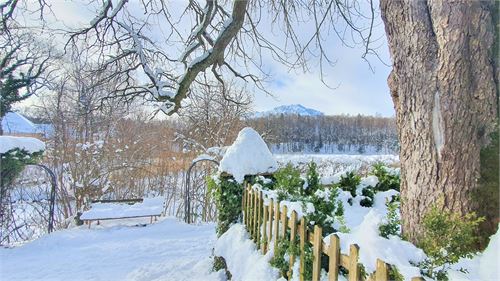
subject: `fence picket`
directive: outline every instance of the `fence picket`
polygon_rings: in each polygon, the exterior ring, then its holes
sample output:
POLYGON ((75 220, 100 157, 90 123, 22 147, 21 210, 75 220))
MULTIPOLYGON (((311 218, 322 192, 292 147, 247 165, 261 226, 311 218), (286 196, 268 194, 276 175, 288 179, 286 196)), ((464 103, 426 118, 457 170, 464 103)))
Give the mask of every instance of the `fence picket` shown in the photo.
POLYGON ((257 215, 256 234, 257 234, 256 237, 257 248, 261 247, 260 246, 261 240, 260 242, 261 233, 262 213, 263 197, 262 191, 259 191, 257 195, 258 200, 257 207, 257 215))
POLYGON ((268 219, 268 210, 267 206, 263 206, 263 215, 262 219, 263 223, 262 222, 263 227, 263 231, 262 234, 263 234, 261 246, 261 250, 264 255, 267 251, 267 237, 268 219))
POLYGON ((286 235, 287 227, 288 226, 287 221, 288 217, 287 216, 287 206, 285 205, 284 204, 283 209, 281 212, 281 225, 282 227, 280 232, 280 236, 284 238, 282 239, 286 239, 286 235))
POLYGON ((270 248, 271 243, 273 235, 273 229, 274 219, 273 221, 274 200, 272 199, 270 200, 269 209, 269 229, 268 244, 268 248, 270 248))
POLYGON ((360 273, 358 264, 359 254, 359 249, 358 245, 354 244, 352 244, 351 246, 350 244, 349 262, 349 266, 348 270, 349 272, 349 276, 348 280, 351 281, 359 281, 360 279, 360 273))
POLYGON ((299 227, 300 245, 299 244, 300 250, 300 265, 299 272, 300 276, 299 277, 300 281, 304 281, 305 259, 305 243, 307 239, 305 226, 306 224, 305 219, 303 216, 300 221, 299 227))
POLYGON ((339 266, 340 258, 340 244, 339 237, 335 234, 334 234, 330 236, 330 243, 328 248, 329 262, 329 281, 338 281, 339 266))
POLYGON ((381 260, 379 259, 377 259, 376 267, 375 280, 378 281, 384 281, 388 280, 388 271, 387 264, 381 260))
POLYGON ((319 281, 320 277, 321 264, 322 244, 322 228, 317 225, 314 226, 313 239, 313 270, 312 281, 319 281))
POLYGON ((275 207, 275 211, 274 230, 274 253, 278 252, 277 251, 279 237, 278 237, 280 214, 280 202, 276 202, 275 207))
MULTIPOLYGON (((297 214, 295 210, 293 212, 292 210, 290 221, 290 230, 291 228, 290 235, 290 239, 291 243, 295 243, 297 226, 296 227, 297 218, 297 214)), ((293 266, 295 262, 295 257, 293 253, 290 256, 289 272, 288 276, 291 277, 293 273, 293 266)))
POLYGON ((254 201, 253 218, 253 223, 252 227, 253 233, 253 238, 254 242, 257 242, 257 213, 259 200, 258 199, 258 194, 256 190, 254 190, 254 196, 255 200, 254 201))

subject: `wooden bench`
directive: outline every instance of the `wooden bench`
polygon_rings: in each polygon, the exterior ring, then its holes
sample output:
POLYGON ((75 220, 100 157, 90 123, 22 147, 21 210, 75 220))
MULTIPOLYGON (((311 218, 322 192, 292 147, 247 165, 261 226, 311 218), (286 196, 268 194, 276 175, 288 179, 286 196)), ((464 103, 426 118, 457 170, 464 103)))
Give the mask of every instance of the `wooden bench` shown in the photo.
POLYGON ((89 210, 83 212, 80 218, 90 228, 93 221, 97 221, 98 226, 102 220, 127 219, 133 218, 150 217, 150 223, 151 223, 163 214, 164 206, 164 197, 155 197, 157 198, 136 199, 114 200, 97 200, 92 202, 89 210))

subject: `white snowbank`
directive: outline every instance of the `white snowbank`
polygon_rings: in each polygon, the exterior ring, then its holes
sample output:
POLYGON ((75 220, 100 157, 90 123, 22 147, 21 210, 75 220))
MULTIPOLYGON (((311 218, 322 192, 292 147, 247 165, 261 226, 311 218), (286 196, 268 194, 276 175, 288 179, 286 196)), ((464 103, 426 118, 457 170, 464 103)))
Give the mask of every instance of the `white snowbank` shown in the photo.
POLYGON ((497 233, 490 237, 490 241, 486 249, 481 253, 475 256, 471 259, 462 259, 456 264, 452 266, 453 270, 448 271, 448 276, 450 280, 470 281, 477 280, 483 280, 487 281, 492 280, 499 280, 500 274, 500 229, 497 229, 497 233), (468 273, 461 272, 460 269, 465 269, 468 273))
MULTIPOLYGON (((60 280, 101 280, 112 281, 117 280, 158 281, 162 280, 181 281, 223 281, 224 272, 211 272, 212 265, 210 256, 215 242, 215 224, 189 225, 178 221, 174 218, 167 218, 155 224, 144 227, 138 227, 121 225, 112 227, 96 227, 88 230, 86 226, 57 231, 20 247, 10 248, 0 248, 0 280, 18 281, 35 280, 45 280, 49 281, 60 280)), ((121 224, 136 222, 137 220, 120 220, 121 224)))
MULTIPOLYGON (((383 217, 374 210, 370 210, 360 225, 352 229, 350 233, 337 233, 340 239, 341 252, 345 254, 349 254, 349 246, 356 243, 360 248, 360 261, 365 267, 368 273, 375 271, 377 258, 379 258, 387 263, 395 265, 407 281, 414 277, 420 276, 420 269, 412 265, 410 261, 417 263, 424 260, 425 256, 422 250, 410 243, 402 240, 398 237, 393 236, 388 239, 379 236, 378 226, 382 221, 383 217)), ((325 243, 329 243, 329 236, 324 239, 325 243)))
POLYGON ((0 136, 0 153, 5 153, 10 150, 18 148, 22 150, 26 150, 27 152, 32 153, 41 151, 45 150, 45 144, 41 141, 35 138, 29 137, 24 137, 4 136, 0 136))
POLYGON ((278 164, 269 150, 266 144, 258 133, 254 129, 247 127, 240 131, 235 141, 227 150, 220 164, 219 171, 233 175, 233 176, 237 182, 242 183, 245 175, 255 175, 265 173, 271 173, 277 170, 278 164))
POLYGON ((162 197, 157 197, 155 198, 145 198, 142 203, 138 203, 131 205, 124 203, 93 203, 90 210, 83 212, 80 218, 83 220, 110 219, 117 218, 138 217, 141 216, 158 216, 163 212, 165 199, 162 197))
POLYGON ((272 280, 277 280, 279 277, 279 271, 268 264, 273 255, 272 249, 264 255, 260 254, 260 252, 256 250, 256 246, 250 238, 243 224, 235 224, 217 240, 214 252, 216 256, 221 256, 225 258, 228 269, 232 275, 232 280, 239 281, 252 281, 257 280, 261 281, 272 280))

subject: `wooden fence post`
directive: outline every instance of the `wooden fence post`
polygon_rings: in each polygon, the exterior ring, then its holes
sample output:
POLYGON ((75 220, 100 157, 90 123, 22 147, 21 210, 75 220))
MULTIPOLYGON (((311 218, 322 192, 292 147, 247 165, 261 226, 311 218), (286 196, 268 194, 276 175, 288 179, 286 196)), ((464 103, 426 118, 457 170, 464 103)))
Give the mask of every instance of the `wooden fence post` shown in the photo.
POLYGON ((277 251, 279 237, 278 237, 280 215, 280 202, 276 202, 275 207, 275 211, 274 230, 274 253, 278 252, 277 251))
POLYGON ((245 225, 246 227, 247 223, 247 217, 248 195, 248 186, 246 186, 244 190, 244 196, 243 201, 244 203, 242 213, 243 211, 243 222, 245 225))
MULTIPOLYGON (((246 193, 247 187, 246 189, 247 184, 243 190, 242 199, 242 203, 241 208, 243 216, 246 216, 244 215, 245 213, 245 207, 246 201, 245 203, 246 197, 246 193)), ((243 217, 243 223, 245 223, 245 217, 243 217)))
POLYGON ((349 266, 348 270, 349 272, 349 276, 348 280, 351 281, 359 281, 360 273, 358 265, 359 253, 359 246, 355 244, 351 245, 350 246, 349 262, 349 266))
POLYGON ((414 277, 410 280, 413 281, 424 281, 426 280, 422 277, 414 277))
POLYGON ((322 228, 317 225, 314 226, 313 241, 313 264, 312 281, 319 281, 320 277, 321 265, 322 243, 322 228))
POLYGON ((258 191, 257 215, 256 234, 256 238, 257 250, 260 246, 260 242, 261 243, 260 239, 261 235, 261 227, 262 215, 263 197, 262 199, 263 194, 262 191, 258 191))
POLYGON ((387 264, 381 260, 379 259, 377 259, 376 268, 376 272, 375 277, 376 281, 387 281, 388 279, 388 271, 387 264))
POLYGON ((257 220, 258 204, 259 200, 258 197, 258 193, 255 189, 254 191, 254 195, 255 199, 254 202, 253 219, 253 223, 252 227, 253 231, 253 238, 254 242, 257 242, 257 220))
POLYGON ((287 214, 287 206, 285 205, 284 204, 283 209, 281 215, 281 222, 282 226, 280 235, 284 238, 282 239, 286 239, 287 223, 288 219, 287 214))
POLYGON ((273 233, 273 223, 274 223, 273 219, 274 201, 273 199, 270 200, 269 209, 269 227, 268 244, 268 249, 269 249, 271 244, 273 233))
POLYGON ((304 281, 304 277, 305 257, 305 244, 307 240, 306 233, 306 224, 305 219, 303 216, 300 221, 299 227, 300 245, 300 267, 299 269, 300 275, 299 277, 300 281, 304 281))
POLYGON ((268 207, 263 204, 263 234, 261 246, 261 250, 264 255, 267 251, 267 239, 268 219, 268 207))
POLYGON ((251 224, 251 214, 253 198, 253 195, 250 189, 248 191, 248 196, 247 213, 247 224, 246 222, 247 229, 251 236, 252 233, 251 224))
MULTIPOLYGON (((293 244, 295 243, 297 226, 296 227, 297 219, 297 214, 295 210, 293 212, 292 210, 290 221, 290 230, 291 228, 290 237, 290 243, 293 244)), ((290 255, 289 266, 289 274, 288 272, 289 280, 292 276, 293 272, 293 268, 295 261, 295 257, 293 253, 290 255)))
POLYGON ((340 258, 340 244, 339 237, 336 235, 338 234, 334 234, 330 236, 330 244, 328 249, 329 261, 329 281, 338 281, 339 268, 340 258))

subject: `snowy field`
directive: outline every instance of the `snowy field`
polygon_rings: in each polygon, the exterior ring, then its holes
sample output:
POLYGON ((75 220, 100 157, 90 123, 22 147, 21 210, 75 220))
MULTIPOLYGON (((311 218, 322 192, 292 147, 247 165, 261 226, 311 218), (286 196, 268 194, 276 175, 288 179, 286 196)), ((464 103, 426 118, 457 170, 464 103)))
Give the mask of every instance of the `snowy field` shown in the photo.
POLYGON ((357 171, 364 173, 368 171, 372 165, 378 162, 382 162, 387 166, 399 166, 399 157, 396 155, 359 155, 337 154, 274 154, 274 156, 278 162, 279 166, 284 166, 288 163, 290 163, 304 171, 309 163, 313 160, 318 166, 318 171, 322 177, 329 177, 342 172, 349 171, 357 171))
POLYGON ((139 222, 144 223, 150 219, 138 220, 118 220, 90 229, 85 226, 67 230, 58 231, 20 247, 8 249, 0 248, 0 280, 159 280, 221 280, 223 274, 211 272, 211 255, 215 240, 214 224, 196 225, 188 225, 171 218, 167 218, 157 223, 143 227, 133 225, 139 222))

